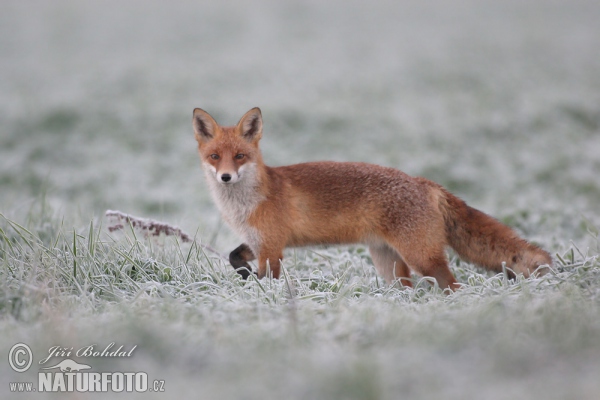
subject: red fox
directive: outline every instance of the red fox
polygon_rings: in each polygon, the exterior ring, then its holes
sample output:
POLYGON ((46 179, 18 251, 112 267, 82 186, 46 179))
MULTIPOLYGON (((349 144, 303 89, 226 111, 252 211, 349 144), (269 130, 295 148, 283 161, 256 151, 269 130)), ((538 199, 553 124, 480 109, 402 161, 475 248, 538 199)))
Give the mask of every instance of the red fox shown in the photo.
POLYGON ((552 259, 547 252, 519 237, 513 230, 482 212, 471 207, 439 185, 424 178, 410 176, 396 169, 358 162, 314 162, 270 168, 264 164, 259 146, 263 128, 260 108, 253 108, 242 117, 235 127, 222 127, 204 110, 196 108, 193 113, 193 125, 203 168, 212 195, 224 219, 244 241, 229 257, 231 264, 245 280, 252 271, 249 261, 258 259, 258 278, 264 278, 269 270, 274 278, 279 278, 284 247, 293 246, 364 243, 368 246, 376 270, 388 282, 398 281, 411 287, 410 272, 435 278, 440 288, 454 290, 460 287, 449 268, 445 248, 450 245, 463 259, 500 273, 504 262, 509 271, 527 276, 543 265, 552 265, 552 259))

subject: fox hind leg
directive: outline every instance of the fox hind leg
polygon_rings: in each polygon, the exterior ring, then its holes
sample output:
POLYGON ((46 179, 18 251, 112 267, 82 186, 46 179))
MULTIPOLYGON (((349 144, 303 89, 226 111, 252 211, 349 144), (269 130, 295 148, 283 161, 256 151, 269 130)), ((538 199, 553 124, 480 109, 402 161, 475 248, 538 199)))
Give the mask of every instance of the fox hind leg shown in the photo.
POLYGON ((449 267, 447 258, 443 250, 439 254, 429 255, 417 255, 409 254, 407 260, 409 263, 416 271, 424 276, 434 277, 442 290, 449 288, 454 291, 461 287, 457 282, 449 267))
POLYGON ((461 287, 457 282, 449 267, 447 257, 445 253, 443 244, 434 248, 427 248, 423 247, 419 248, 415 246, 409 246, 403 243, 396 243, 395 249, 400 253, 407 264, 416 272, 421 275, 435 278, 439 286, 443 290, 449 288, 454 291, 461 287))
POLYGON ((401 285, 412 287, 410 279, 410 271, 408 266, 404 261, 398 252, 386 244, 369 245, 369 251, 374 264, 378 273, 385 279, 388 284, 392 284, 395 280, 399 281, 401 285))
POLYGON ((229 260, 231 264, 238 274, 240 274, 245 281, 248 278, 252 272, 252 269, 248 262, 254 260, 256 257, 250 248, 247 244, 243 243, 231 252, 229 256, 229 260))

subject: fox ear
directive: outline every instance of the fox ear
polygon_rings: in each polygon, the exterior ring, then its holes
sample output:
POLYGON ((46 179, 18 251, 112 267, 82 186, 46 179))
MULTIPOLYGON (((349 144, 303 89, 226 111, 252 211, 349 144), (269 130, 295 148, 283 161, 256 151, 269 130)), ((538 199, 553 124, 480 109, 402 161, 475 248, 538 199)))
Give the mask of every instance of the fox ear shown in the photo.
POLYGON ((214 136, 218 125, 214 119, 205 111, 199 108, 195 108, 193 114, 193 124, 196 140, 199 142, 205 142, 211 140, 214 136))
POLYGON ((263 126, 262 119, 262 115, 260 110, 257 106, 247 112, 239 121, 237 127, 238 131, 244 138, 250 142, 255 142, 259 140, 262 136, 262 130, 263 126))

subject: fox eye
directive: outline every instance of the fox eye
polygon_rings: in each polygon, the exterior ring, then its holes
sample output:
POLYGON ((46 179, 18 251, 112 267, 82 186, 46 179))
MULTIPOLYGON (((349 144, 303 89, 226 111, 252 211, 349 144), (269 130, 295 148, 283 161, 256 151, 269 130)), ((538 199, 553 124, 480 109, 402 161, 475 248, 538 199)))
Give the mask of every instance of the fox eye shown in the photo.
POLYGON ((210 157, 211 158, 214 160, 217 160, 221 157, 217 154, 211 154, 210 157))
POLYGON ((242 159, 246 156, 245 155, 241 153, 237 154, 236 153, 235 159, 241 160, 242 159))

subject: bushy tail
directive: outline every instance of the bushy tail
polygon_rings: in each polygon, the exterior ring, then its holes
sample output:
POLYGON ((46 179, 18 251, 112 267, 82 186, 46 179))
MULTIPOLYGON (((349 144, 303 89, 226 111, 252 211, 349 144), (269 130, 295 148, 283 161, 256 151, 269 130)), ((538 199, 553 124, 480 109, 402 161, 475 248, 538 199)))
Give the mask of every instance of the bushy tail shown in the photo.
MULTIPOLYGON (((441 187, 442 194, 439 198, 439 205, 445 221, 448 244, 464 259, 496 272, 502 272, 502 263, 506 262, 506 267, 517 274, 522 273, 527 277, 542 265, 552 265, 552 260, 549 253, 519 237, 512 229, 486 214, 469 206, 463 201, 441 187)), ((544 273, 548 269, 540 269, 539 273, 544 273)))

